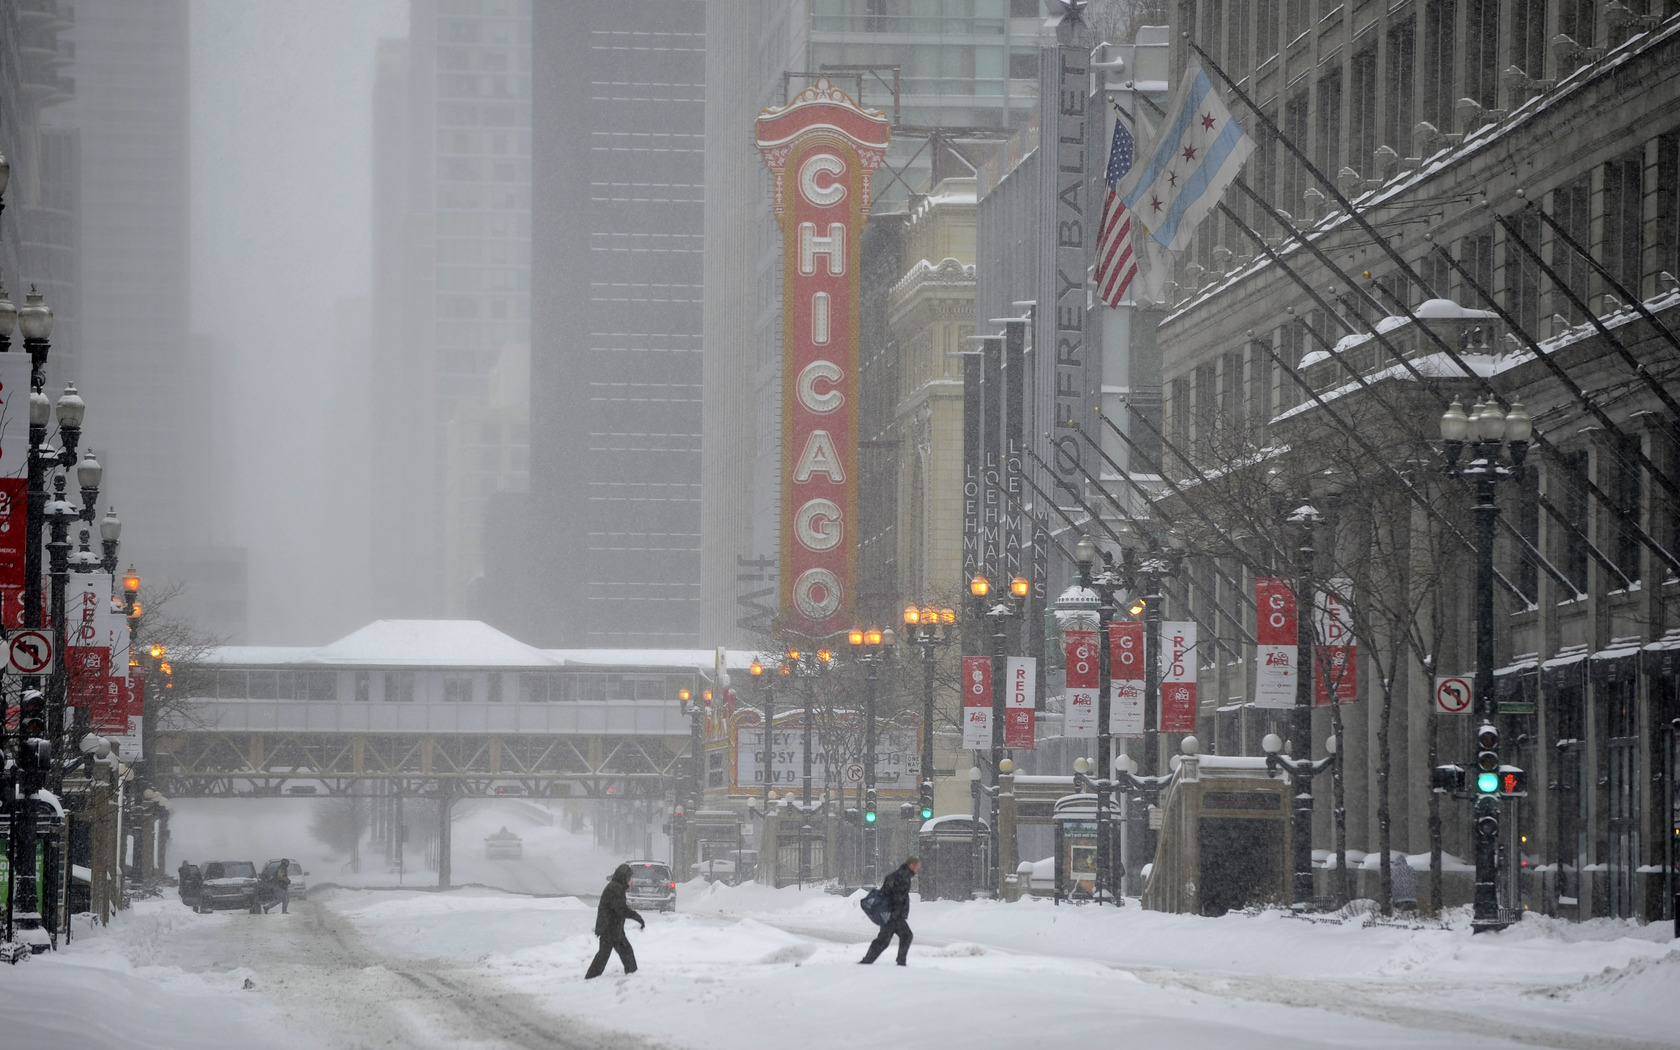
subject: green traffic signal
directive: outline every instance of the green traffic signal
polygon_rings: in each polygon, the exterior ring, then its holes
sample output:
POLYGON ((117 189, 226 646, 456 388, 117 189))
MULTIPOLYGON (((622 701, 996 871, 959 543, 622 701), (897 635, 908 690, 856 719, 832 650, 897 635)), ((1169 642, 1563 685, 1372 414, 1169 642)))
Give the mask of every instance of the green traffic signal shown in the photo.
POLYGON ((1484 771, 1477 774, 1476 785, 1478 792, 1490 795, 1496 793, 1499 789, 1500 778, 1498 772, 1484 771))
POLYGON ((864 816, 865 821, 869 823, 874 823, 877 819, 877 814, 872 810, 868 811, 864 816))
POLYGON ((921 810, 922 819, 926 820, 931 819, 933 815, 932 807, 924 806, 921 810))

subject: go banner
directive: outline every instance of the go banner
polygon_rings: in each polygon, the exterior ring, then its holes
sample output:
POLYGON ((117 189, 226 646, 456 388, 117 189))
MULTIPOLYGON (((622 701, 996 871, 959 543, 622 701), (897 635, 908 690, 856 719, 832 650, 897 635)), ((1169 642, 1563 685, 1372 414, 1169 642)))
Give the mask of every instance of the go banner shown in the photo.
POLYGON ((1109 628, 1110 664, 1110 694, 1109 731, 1112 735, 1131 738, 1142 738, 1145 734, 1145 710, 1144 706, 1145 668, 1144 662, 1145 646, 1144 624, 1135 622, 1112 623, 1109 628))
POLYGON ((1064 728, 1064 735, 1070 738, 1095 738, 1098 734, 1099 652, 1097 646, 1097 631, 1065 631, 1066 682, 1064 728))
POLYGON ((1296 600, 1287 580, 1262 577, 1255 580, 1258 615, 1256 637, 1256 682, 1254 706, 1260 708, 1288 708, 1294 706, 1298 674, 1297 663, 1298 649, 1296 600))
POLYGON ((963 748, 973 750, 984 750, 991 748, 992 686, 992 665, 990 656, 963 656, 962 661, 963 701, 963 748))

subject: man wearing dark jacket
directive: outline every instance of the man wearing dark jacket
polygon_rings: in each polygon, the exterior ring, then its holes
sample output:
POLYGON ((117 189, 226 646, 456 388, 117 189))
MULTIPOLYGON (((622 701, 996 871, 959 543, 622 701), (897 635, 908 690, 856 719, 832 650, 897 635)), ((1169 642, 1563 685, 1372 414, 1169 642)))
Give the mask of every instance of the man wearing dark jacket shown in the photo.
POLYGON ((861 963, 870 965, 881 955, 895 934, 899 937, 897 964, 903 967, 907 962, 907 956, 913 936, 907 922, 911 881, 919 872, 919 858, 911 857, 884 880, 881 890, 892 907, 891 917, 881 927, 878 935, 869 947, 861 963))
POLYGON ((603 973, 611 953, 616 950, 627 976, 638 970, 633 950, 625 935, 624 924, 627 919, 634 919, 645 930, 645 920, 627 904, 626 893, 633 872, 628 864, 620 864, 601 895, 594 932, 599 937, 599 948, 586 973, 586 979, 598 977, 603 973))

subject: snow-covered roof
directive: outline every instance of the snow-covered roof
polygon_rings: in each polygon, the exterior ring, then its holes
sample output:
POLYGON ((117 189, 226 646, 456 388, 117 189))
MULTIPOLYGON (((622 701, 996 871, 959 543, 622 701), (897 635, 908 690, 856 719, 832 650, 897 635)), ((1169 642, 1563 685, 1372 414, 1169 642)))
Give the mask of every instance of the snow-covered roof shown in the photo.
MULTIPOLYGON (((324 646, 221 646, 207 652, 205 661, 228 666, 266 666, 464 668, 520 670, 545 670, 565 668, 603 668, 712 669, 716 664, 715 649, 538 649, 478 620, 378 620, 324 646)), ((755 655, 749 651, 731 650, 726 653, 726 666, 733 669, 747 669, 755 655)))

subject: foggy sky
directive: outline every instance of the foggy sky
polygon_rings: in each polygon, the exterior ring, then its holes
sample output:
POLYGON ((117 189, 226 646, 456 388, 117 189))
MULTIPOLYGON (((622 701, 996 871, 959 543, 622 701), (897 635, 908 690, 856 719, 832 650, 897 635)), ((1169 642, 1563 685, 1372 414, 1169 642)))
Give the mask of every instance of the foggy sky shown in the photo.
POLYGON ((366 512, 367 492, 341 482, 349 457, 366 456, 362 448, 338 448, 328 457, 334 425, 346 418, 336 379, 335 308, 341 296, 367 296, 370 283, 371 90, 376 39, 407 35, 408 0, 194 0, 192 7, 192 331, 211 337, 214 349, 218 449, 182 474, 207 477, 214 540, 250 548, 250 643, 315 645, 355 628, 366 595, 353 593, 366 536, 345 545, 336 531, 366 512))

